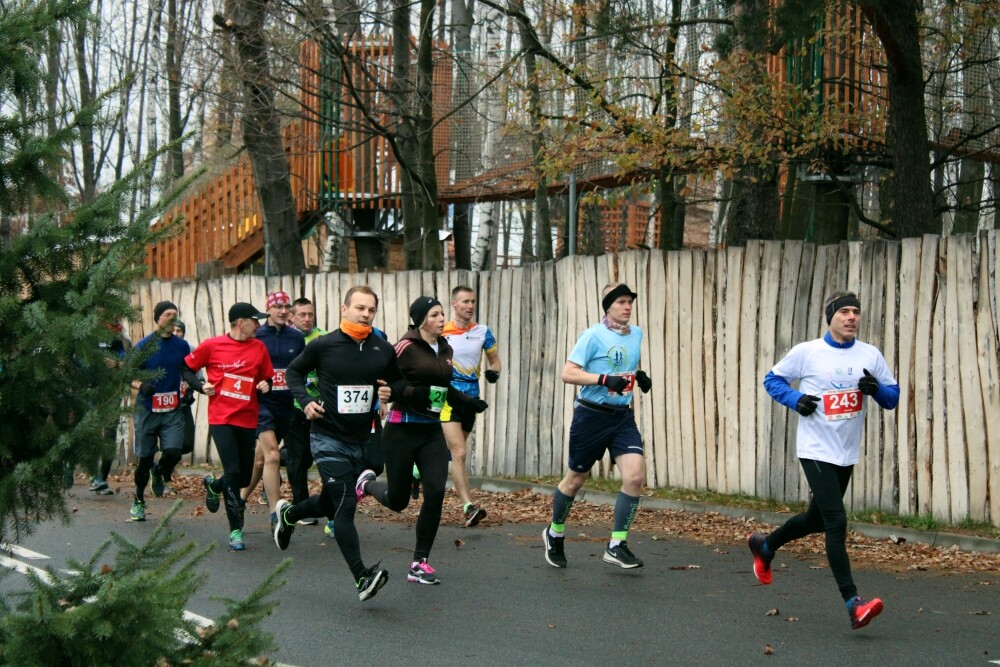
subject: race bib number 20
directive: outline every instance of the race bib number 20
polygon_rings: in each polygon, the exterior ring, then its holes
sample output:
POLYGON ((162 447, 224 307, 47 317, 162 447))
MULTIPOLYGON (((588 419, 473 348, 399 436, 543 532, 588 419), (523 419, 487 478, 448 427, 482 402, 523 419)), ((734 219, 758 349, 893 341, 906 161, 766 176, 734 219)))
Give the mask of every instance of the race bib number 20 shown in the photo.
POLYGON ((846 389, 842 390, 830 390, 823 392, 824 413, 827 420, 832 421, 851 419, 857 417, 861 414, 862 404, 861 392, 857 389, 846 389))

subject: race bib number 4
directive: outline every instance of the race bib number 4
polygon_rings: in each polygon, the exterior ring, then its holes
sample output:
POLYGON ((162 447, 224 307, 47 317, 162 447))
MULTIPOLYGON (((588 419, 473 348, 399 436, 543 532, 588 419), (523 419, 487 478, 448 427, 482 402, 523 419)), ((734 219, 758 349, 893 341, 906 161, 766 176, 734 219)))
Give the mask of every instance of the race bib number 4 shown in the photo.
POLYGON ((288 391, 288 387, 286 381, 286 369, 275 369, 272 384, 271 391, 288 391))
POLYGON ((374 387, 370 385, 337 385, 338 411, 341 414, 360 414, 370 412, 372 409, 374 394, 374 387))
POLYGON ((861 392, 856 389, 846 389, 842 390, 830 390, 823 392, 824 413, 827 420, 832 421, 851 419, 860 416, 862 408, 862 399, 861 392))
POLYGON ((152 412, 159 413, 169 412, 175 410, 179 405, 179 397, 177 392, 169 392, 167 393, 156 393, 151 398, 151 404, 152 412))
POLYGON ((230 373, 225 373, 217 386, 217 393, 222 396, 226 396, 237 400, 250 401, 251 393, 256 389, 253 377, 242 376, 230 373))
POLYGON ((446 402, 448 391, 448 387, 432 386, 431 385, 429 395, 429 411, 440 414, 446 402))

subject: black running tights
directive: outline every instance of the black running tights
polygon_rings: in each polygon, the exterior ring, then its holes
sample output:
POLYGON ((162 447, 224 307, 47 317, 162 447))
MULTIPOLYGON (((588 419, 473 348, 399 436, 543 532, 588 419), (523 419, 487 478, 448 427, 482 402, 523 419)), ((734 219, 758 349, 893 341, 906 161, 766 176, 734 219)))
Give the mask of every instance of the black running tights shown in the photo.
POLYGON ((225 425, 210 425, 209 429, 223 468, 223 475, 220 489, 217 481, 215 491, 222 493, 231 530, 242 529, 245 503, 240 496, 240 490, 248 485, 252 475, 256 438, 256 429, 225 425))

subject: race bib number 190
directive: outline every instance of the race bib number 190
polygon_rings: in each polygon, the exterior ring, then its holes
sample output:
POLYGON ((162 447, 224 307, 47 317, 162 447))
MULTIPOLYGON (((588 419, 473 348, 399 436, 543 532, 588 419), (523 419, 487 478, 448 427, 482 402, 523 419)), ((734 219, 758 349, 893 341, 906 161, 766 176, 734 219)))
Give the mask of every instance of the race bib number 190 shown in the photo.
POLYGON ((823 392, 824 413, 827 420, 832 421, 851 419, 857 417, 861 414, 862 404, 861 392, 856 389, 846 389, 842 390, 830 390, 823 392))
POLYGON ((166 393, 157 393, 152 396, 151 401, 152 412, 159 413, 169 412, 175 410, 179 405, 179 398, 177 392, 168 392, 166 393))
POLYGON ((370 412, 372 408, 374 392, 373 386, 369 385, 337 385, 338 408, 338 412, 342 414, 358 414, 370 412))

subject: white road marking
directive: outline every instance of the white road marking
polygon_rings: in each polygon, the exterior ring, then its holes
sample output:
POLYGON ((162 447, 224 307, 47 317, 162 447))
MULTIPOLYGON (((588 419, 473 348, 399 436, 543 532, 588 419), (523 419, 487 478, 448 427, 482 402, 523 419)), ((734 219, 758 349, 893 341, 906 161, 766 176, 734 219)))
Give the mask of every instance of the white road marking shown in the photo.
POLYGON ((0 551, 8 553, 12 555, 31 560, 44 560, 49 558, 48 556, 32 551, 20 546, 10 544, 5 542, 0 544, 0 551))

